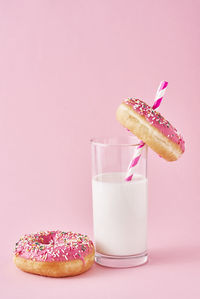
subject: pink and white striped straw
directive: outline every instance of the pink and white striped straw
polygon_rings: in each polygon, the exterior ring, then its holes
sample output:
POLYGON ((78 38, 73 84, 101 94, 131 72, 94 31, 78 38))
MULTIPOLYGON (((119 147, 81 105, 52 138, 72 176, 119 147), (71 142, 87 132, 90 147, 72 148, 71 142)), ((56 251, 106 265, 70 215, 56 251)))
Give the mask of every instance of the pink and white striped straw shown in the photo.
MULTIPOLYGON (((138 163, 142 153, 142 150, 145 144, 143 141, 140 141, 140 143, 135 152, 133 158, 130 163, 128 169, 125 179, 127 181, 131 181, 133 177, 134 169, 134 168, 138 163)), ((160 105, 163 99, 166 89, 168 85, 168 82, 162 80, 158 88, 154 101, 152 108, 155 109, 157 109, 160 105)))

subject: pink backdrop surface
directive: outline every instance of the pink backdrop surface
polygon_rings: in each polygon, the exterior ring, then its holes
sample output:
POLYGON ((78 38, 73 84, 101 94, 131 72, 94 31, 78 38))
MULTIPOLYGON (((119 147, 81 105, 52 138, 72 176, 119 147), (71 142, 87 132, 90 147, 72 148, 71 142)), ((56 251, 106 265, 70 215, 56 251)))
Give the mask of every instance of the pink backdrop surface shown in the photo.
POLYGON ((164 1, 160 0, 122 1, 13 1, 0 1, 0 188, 1 207, 0 212, 1 236, 0 261, 0 281, 2 298, 87 298, 200 298, 200 236, 199 232, 200 220, 199 213, 200 209, 199 186, 200 173, 199 136, 199 100, 200 2, 186 0, 164 1), (115 119, 115 111, 122 99, 132 96, 139 97, 151 105, 158 85, 161 80, 167 80, 169 85, 165 99, 159 111, 183 133, 186 143, 186 153, 176 162, 168 163, 149 150, 149 263, 142 267, 127 269, 108 269, 96 265, 88 272, 78 277, 62 279, 45 278, 24 273, 16 269, 12 262, 12 248, 22 234, 41 230, 52 229, 72 230, 87 233, 92 237, 92 222, 90 138, 94 136, 116 136, 126 133, 115 119))

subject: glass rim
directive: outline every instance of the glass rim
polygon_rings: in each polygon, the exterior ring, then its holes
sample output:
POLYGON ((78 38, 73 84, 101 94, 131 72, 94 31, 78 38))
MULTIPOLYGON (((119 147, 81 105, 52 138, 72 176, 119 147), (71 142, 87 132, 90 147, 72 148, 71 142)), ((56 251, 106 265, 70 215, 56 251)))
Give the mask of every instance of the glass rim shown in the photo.
POLYGON ((124 137, 122 138, 137 139, 137 142, 135 139, 135 142, 121 142, 113 141, 118 139, 121 137, 111 137, 99 138, 93 137, 90 139, 90 143, 94 145, 96 145, 104 147, 112 146, 131 147, 135 147, 140 145, 139 139, 136 136, 132 135, 134 136, 124 137), (114 142, 111 142, 112 141, 114 142))

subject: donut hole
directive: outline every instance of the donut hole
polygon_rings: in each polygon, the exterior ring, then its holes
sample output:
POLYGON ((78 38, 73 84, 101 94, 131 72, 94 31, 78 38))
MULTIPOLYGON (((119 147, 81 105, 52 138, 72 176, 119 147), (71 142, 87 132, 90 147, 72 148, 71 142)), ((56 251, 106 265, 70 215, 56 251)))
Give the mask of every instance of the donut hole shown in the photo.
POLYGON ((39 237, 38 242, 39 243, 46 245, 51 244, 49 243, 54 243, 54 239, 55 233, 51 233, 47 235, 43 235, 39 237))

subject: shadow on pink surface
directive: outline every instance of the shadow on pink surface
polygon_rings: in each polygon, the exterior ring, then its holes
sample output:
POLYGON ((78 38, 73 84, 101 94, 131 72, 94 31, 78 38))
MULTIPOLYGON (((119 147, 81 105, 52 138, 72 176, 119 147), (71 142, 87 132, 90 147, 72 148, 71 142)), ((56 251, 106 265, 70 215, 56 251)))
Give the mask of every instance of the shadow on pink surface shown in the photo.
POLYGON ((192 246, 185 246, 166 248, 157 248, 150 250, 149 256, 149 260, 148 264, 153 266, 154 265, 175 264, 179 264, 192 263, 200 260, 200 247, 199 245, 195 246, 194 245, 192 246))

